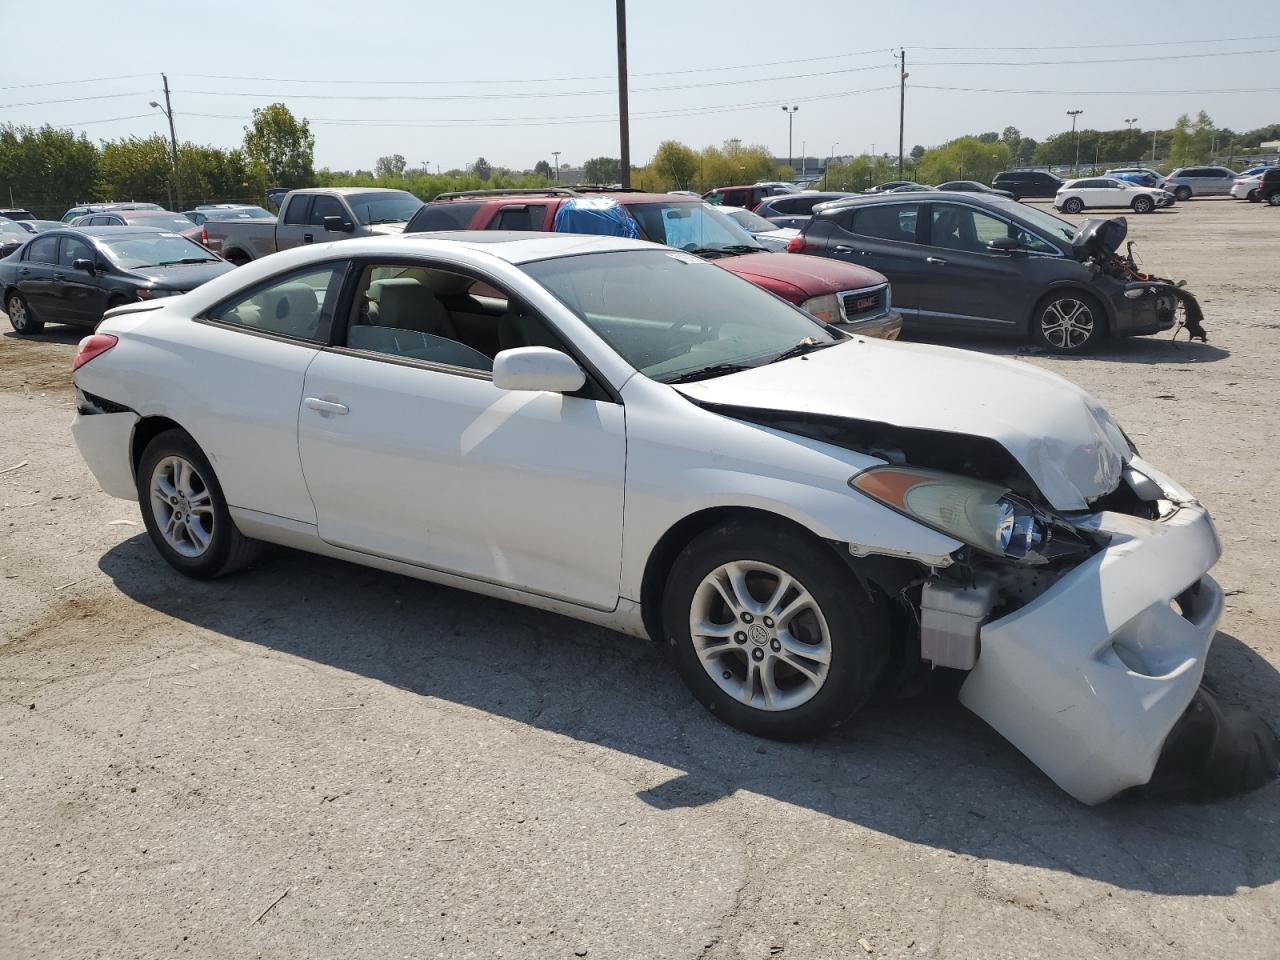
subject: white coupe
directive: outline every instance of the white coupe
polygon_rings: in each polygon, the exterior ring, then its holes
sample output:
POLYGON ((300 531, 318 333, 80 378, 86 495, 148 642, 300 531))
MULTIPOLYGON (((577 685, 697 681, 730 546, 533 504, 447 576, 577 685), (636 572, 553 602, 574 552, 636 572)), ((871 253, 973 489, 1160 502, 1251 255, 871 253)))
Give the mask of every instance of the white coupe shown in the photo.
POLYGON ((1053 205, 1059 210, 1071 214, 1077 214, 1087 208, 1126 208, 1140 214, 1150 213, 1158 208, 1172 206, 1175 202, 1174 195, 1160 188, 1143 186, 1123 180, 1106 177, 1075 179, 1066 183, 1056 192, 1053 205))
POLYGON ((1224 595, 1207 573, 1220 554, 1210 515, 1188 492, 1141 459, 1109 414, 1080 388, 1028 364, 945 348, 851 337, 694 255, 638 241, 599 237, 457 233, 319 243, 262 259, 178 297, 116 308, 81 346, 75 362, 77 444, 106 493, 137 500, 154 546, 169 564, 191 577, 216 577, 246 565, 267 541, 540 607, 671 645, 678 670, 699 701, 730 724, 759 735, 790 740, 820 734, 858 711, 882 682, 931 667, 966 671, 960 698, 1074 796, 1091 804, 1150 778, 1167 736, 1196 694, 1224 595))

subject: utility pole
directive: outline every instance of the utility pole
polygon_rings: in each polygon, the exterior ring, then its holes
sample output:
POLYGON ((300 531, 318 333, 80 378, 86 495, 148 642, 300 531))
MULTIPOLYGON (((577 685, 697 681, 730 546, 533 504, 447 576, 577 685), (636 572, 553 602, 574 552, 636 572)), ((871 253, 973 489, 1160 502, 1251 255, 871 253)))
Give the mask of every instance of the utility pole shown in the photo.
POLYGON ((899 179, 903 177, 904 159, 904 124, 905 102, 905 81, 909 75, 906 70, 905 63, 905 48, 900 48, 899 54, 894 56, 900 60, 900 107, 899 140, 898 175, 899 179))
POLYGON ((828 161, 823 171, 823 190, 827 188, 828 184, 829 168, 832 164, 834 157, 835 148, 839 145, 839 141, 832 143, 829 153, 828 161))
POLYGON ((173 189, 177 197, 177 205, 179 209, 184 205, 178 171, 178 148, 169 87, 166 74, 162 73, 165 105, 162 109, 156 101, 150 101, 150 106, 161 109, 167 117, 170 129, 172 156, 173 178, 173 189))
POLYGON ((1137 118, 1125 118, 1125 121, 1128 126, 1128 134, 1126 142, 1126 152, 1130 149, 1132 149, 1132 136, 1133 124, 1136 122, 1137 118))
POLYGON ((1073 168, 1073 174, 1078 173, 1079 161, 1079 140, 1077 132, 1077 117, 1084 112, 1081 109, 1067 111, 1067 113, 1072 119, 1072 132, 1075 143, 1075 160, 1073 168))
POLYGON ((803 179, 805 172, 805 167, 807 156, 807 141, 802 140, 802 155, 801 178, 803 179))
POLYGON ((626 19, 625 0, 616 0, 617 46, 619 101, 621 184, 624 189, 630 187, 629 130, 629 119, 627 74, 626 19))
POLYGON ((1157 130, 1153 129, 1152 136, 1152 157, 1151 161, 1154 165, 1156 161, 1157 135, 1157 130))
POLYGON ((788 117, 788 167, 792 168, 794 175, 794 169, 793 162, 794 158, 793 153, 793 135, 792 137, 794 113, 799 111, 799 106, 788 107, 784 104, 781 108, 788 117))
POLYGON ((561 151, 551 151, 555 160, 555 165, 553 171, 553 181, 558 183, 559 179, 559 171, 560 167, 559 158, 561 151))

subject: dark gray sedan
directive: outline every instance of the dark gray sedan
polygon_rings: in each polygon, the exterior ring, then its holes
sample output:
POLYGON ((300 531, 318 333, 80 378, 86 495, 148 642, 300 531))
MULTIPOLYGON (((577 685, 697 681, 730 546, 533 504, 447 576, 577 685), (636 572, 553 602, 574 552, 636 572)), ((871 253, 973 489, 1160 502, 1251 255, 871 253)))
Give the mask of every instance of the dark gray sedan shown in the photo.
POLYGON ((1056 353, 1077 353, 1089 349, 1106 337, 1150 334, 1174 327, 1179 296, 1168 282, 1141 280, 1116 252, 1128 229, 1122 218, 1088 221, 1079 228, 1042 210, 1007 199, 970 193, 933 191, 928 193, 884 194, 836 200, 819 207, 789 250, 840 259, 880 272, 890 279, 894 306, 902 312, 904 332, 926 330, 1004 334, 1025 337, 1056 353))
POLYGON ((135 227, 89 227, 46 231, 29 238, 23 247, 0 262, 0 288, 3 292, 4 308, 15 331, 26 334, 39 332, 47 321, 93 327, 109 308, 133 302, 183 294, 220 274, 234 269, 232 265, 199 245, 173 232, 135 227))

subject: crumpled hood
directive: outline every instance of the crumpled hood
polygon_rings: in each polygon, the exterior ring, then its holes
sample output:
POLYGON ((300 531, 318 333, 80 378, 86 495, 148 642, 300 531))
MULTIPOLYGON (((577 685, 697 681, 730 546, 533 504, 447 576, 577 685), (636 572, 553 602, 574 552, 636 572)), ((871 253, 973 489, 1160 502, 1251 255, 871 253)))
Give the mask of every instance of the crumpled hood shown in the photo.
POLYGON ((1093 500, 1115 489, 1130 451, 1122 432, 1098 401, 1069 381, 1027 363, 952 348, 858 338, 808 355, 712 379, 676 385, 675 389, 698 401, 740 407, 851 418, 903 427, 986 437, 999 443, 1020 463, 1049 503, 1058 510, 1084 510, 1093 500))
POLYGON ((1127 221, 1124 216, 1105 219, 1090 219, 1083 222, 1070 242, 1074 256, 1082 261, 1092 257, 1102 258, 1116 252, 1127 235, 1127 221))

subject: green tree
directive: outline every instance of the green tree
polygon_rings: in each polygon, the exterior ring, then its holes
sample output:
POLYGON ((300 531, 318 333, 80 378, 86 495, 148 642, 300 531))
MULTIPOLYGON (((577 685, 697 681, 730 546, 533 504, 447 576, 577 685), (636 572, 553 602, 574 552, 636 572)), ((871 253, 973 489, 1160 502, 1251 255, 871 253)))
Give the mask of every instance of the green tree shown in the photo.
POLYGON ((476 160, 472 166, 472 170, 476 177, 483 182, 488 182, 492 173, 492 166, 481 156, 476 160))
POLYGON ((315 180, 313 168, 315 139, 305 119, 297 120, 283 103, 276 103, 264 108, 254 108, 252 125, 245 128, 243 149, 251 170, 269 184, 295 188, 310 186, 315 180))
POLYGON ((534 167, 534 174, 550 180, 554 179, 554 172, 550 164, 545 160, 539 160, 534 167))
POLYGON ((587 160, 583 166, 583 176, 587 183, 595 185, 607 185, 619 182, 621 175, 621 165, 618 159, 603 156, 587 160))
POLYGON ((378 179, 392 179, 403 178, 406 166, 406 161, 404 156, 400 154, 379 157, 375 164, 374 176, 378 179))
POLYGON ((700 161, 699 155, 691 148, 677 141, 667 140, 659 144, 649 168, 649 173, 655 182, 653 189, 692 189, 699 173, 700 161))
POLYGON ((922 145, 916 144, 911 150, 909 156, 914 163, 918 163, 926 152, 926 148, 922 145))
POLYGON ((995 173, 1006 168, 1009 162, 1009 146, 998 139, 993 142, 984 141, 976 137, 963 137, 926 152, 918 166, 918 176, 923 183, 938 183, 958 179, 989 181, 995 173))
POLYGON ((83 135, 46 126, 39 128, 6 124, 0 127, 0 199, 29 208, 39 216, 57 218, 75 202, 94 198, 99 152, 83 135))
POLYGON ((135 137, 102 142, 98 170, 97 195, 109 199, 154 202, 170 205, 175 202, 172 181, 172 158, 169 139, 159 134, 144 138, 135 137))

